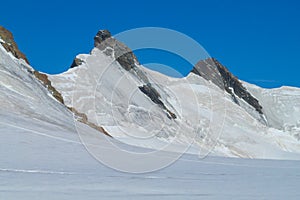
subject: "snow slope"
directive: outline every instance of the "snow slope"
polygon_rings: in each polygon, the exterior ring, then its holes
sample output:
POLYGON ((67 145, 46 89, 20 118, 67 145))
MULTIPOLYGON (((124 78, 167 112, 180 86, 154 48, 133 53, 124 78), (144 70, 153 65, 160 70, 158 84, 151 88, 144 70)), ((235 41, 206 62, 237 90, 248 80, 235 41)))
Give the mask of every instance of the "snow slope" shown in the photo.
MULTIPOLYGON (((118 199, 198 199, 214 200, 221 199, 299 199, 300 193, 298 189, 299 183, 300 165, 299 161, 276 161, 258 160, 219 158, 210 157, 200 160, 198 156, 185 155, 174 164, 164 169, 150 173, 139 174, 121 173, 104 166, 91 157, 76 138, 72 131, 63 130, 59 131, 52 131, 48 123, 42 123, 34 125, 27 121, 18 124, 19 128, 0 124, 0 199, 12 200, 19 199, 27 200, 40 199, 49 200, 53 199, 60 200, 71 199, 75 200, 118 199), (44 135, 35 134, 32 130, 41 127, 45 127, 44 135), (60 135, 60 139, 45 136, 55 134, 60 135)), ((20 117, 14 119, 20 121, 20 117)))
MULTIPOLYGON (((122 173, 106 167, 99 163, 89 155, 72 130, 59 130, 53 125, 41 122, 34 124, 27 118, 23 119, 15 115, 10 120, 18 121, 17 126, 2 124, 3 120, 1 116, 0 133, 1 137, 0 144, 0 199, 12 200, 21 198, 25 200, 40 199, 55 199, 59 200, 68 199, 79 200, 84 199, 88 200, 99 199, 154 199, 158 198, 167 199, 292 199, 298 199, 300 195, 299 188, 300 161, 274 161, 220 158, 208 157, 200 160, 198 156, 186 155, 169 167, 152 173, 136 174, 122 173), (42 127, 46 130, 36 132, 36 130, 42 127)), ((94 130, 86 126, 81 128, 88 130, 91 135, 94 130)))
POLYGON ((0 77, 1 97, 0 95, 1 108, 0 112, 3 119, 7 117, 11 114, 27 117, 34 122, 44 121, 55 125, 59 128, 64 127, 70 127, 73 123, 67 119, 72 118, 72 114, 67 110, 65 106, 56 101, 44 86, 34 77, 32 68, 26 63, 23 60, 14 58, 11 54, 6 52, 2 46, 0 46, 0 54, 1 58, 0 63, 0 77))

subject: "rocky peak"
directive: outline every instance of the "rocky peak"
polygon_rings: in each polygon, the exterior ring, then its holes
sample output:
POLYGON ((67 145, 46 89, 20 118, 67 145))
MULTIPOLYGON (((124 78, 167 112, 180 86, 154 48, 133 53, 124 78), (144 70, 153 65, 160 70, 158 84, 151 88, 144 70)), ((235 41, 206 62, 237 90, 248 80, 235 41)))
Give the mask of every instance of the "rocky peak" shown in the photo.
POLYGON ((111 34, 110 31, 106 30, 99 30, 95 37, 94 38, 94 46, 96 47, 106 40, 106 39, 111 38, 111 34))
POLYGON ((4 27, 0 26, 0 35, 1 39, 0 41, 1 45, 5 48, 7 52, 11 52, 16 58, 25 60, 29 65, 29 62, 25 55, 20 51, 15 41, 12 33, 6 29, 4 27))
POLYGON ((110 32, 107 30, 100 30, 96 35, 94 38, 94 46, 99 49, 103 51, 104 51, 104 53, 108 55, 112 55, 112 52, 117 61, 125 70, 129 71, 136 68, 136 64, 140 64, 139 63, 136 57, 133 53, 131 49, 129 48, 124 44, 112 37, 110 32))
POLYGON ((259 114, 263 114, 262 107, 257 99, 250 94, 247 90, 242 84, 237 77, 236 77, 224 66, 218 61, 216 59, 212 58, 208 58, 208 59, 200 61, 196 64, 192 72, 212 82, 220 88, 228 93, 232 95, 233 100, 238 104, 239 104, 239 102, 236 97, 236 96, 245 101, 256 110, 259 114))

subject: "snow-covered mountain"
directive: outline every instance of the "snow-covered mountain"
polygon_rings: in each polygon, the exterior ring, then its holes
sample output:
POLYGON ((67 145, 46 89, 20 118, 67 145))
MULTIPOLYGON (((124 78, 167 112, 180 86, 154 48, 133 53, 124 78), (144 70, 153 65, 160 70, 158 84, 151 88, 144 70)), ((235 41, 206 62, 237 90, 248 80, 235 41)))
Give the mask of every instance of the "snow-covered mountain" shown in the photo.
POLYGON ((276 89, 265 89, 240 81, 215 59, 209 59, 200 61, 186 78, 172 78, 146 68, 139 64, 138 60, 128 47, 112 37, 109 31, 99 31, 95 37, 95 46, 90 54, 83 54, 76 56, 71 68, 62 74, 54 75, 43 74, 34 70, 25 60, 23 56, 18 56, 16 52, 17 47, 11 47, 10 42, 1 36, 0 56, 1 108, 1 123, 13 126, 26 123, 49 124, 42 129, 46 128, 74 131, 73 114, 87 136, 88 132, 95 133, 95 129, 113 137, 114 139, 130 145, 177 152, 189 151, 204 156, 208 154, 223 156, 251 158, 300 159, 300 144, 299 140, 300 128, 300 89, 288 87, 276 89))
POLYGON ((99 31, 95 38, 95 46, 90 54, 82 54, 77 56, 68 72, 56 75, 48 75, 53 85, 62 95, 66 105, 75 108, 80 112, 86 114, 90 121, 102 127, 113 137, 128 144, 160 149, 171 142, 180 150, 184 150, 187 144, 192 144, 204 154, 211 151, 218 155, 258 158, 299 158, 300 144, 298 140, 300 116, 299 94, 300 90, 296 88, 287 88, 270 90, 259 88, 240 81, 215 59, 209 59, 199 62, 188 76, 184 78, 171 78, 143 67, 128 47, 112 37, 108 31, 99 31))

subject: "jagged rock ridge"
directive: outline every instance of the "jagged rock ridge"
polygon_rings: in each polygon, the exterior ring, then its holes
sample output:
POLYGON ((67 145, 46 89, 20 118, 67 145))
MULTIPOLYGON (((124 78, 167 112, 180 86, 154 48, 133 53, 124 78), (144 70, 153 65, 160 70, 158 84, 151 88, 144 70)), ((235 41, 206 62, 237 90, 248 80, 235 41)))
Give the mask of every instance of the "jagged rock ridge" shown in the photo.
POLYGON ((215 59, 213 58, 208 58, 208 59, 200 61, 196 64, 192 72, 212 82, 220 88, 230 94, 235 102, 239 104, 237 99, 236 96, 244 100, 245 101, 255 109, 259 114, 263 114, 263 108, 260 104, 258 100, 250 94, 247 90, 242 84, 237 77, 234 76, 228 69, 215 59))

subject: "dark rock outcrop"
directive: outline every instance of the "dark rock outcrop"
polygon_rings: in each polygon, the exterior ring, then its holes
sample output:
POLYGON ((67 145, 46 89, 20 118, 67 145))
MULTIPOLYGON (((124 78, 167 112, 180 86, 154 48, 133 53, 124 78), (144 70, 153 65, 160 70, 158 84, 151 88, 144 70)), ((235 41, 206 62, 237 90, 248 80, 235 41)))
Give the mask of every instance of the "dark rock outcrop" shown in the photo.
POLYGON ((94 38, 94 46, 97 47, 101 44, 106 40, 112 37, 110 32, 107 30, 99 30, 95 37, 94 38))
POLYGON ((75 58, 72 63, 70 67, 71 68, 73 68, 81 65, 84 61, 78 58, 75 58))
POLYGON ((2 46, 6 49, 7 52, 11 52, 16 58, 25 60, 29 65, 29 62, 25 55, 19 49, 17 45, 11 32, 4 28, 5 27, 0 26, 0 35, 1 39, 5 42, 0 42, 2 46))
POLYGON ((160 99, 161 97, 157 90, 150 85, 152 84, 148 84, 140 87, 139 88, 142 92, 148 96, 154 103, 158 105, 168 113, 168 117, 171 119, 175 119, 178 117, 168 109, 160 99))
POLYGON ((232 95, 233 99, 235 103, 239 104, 237 99, 236 96, 244 100, 245 101, 255 109, 259 114, 263 114, 262 107, 259 103, 259 102, 256 98, 252 96, 242 84, 237 77, 234 76, 228 69, 215 59, 213 58, 208 58, 210 59, 203 60, 197 63, 192 71, 194 73, 212 82, 223 90, 232 95))
POLYGON ((148 85, 144 85, 138 88, 142 91, 142 92, 148 96, 153 102, 159 105, 164 108, 165 108, 164 104, 163 103, 160 99, 161 97, 160 95, 155 88, 153 88, 149 83, 148 85))

